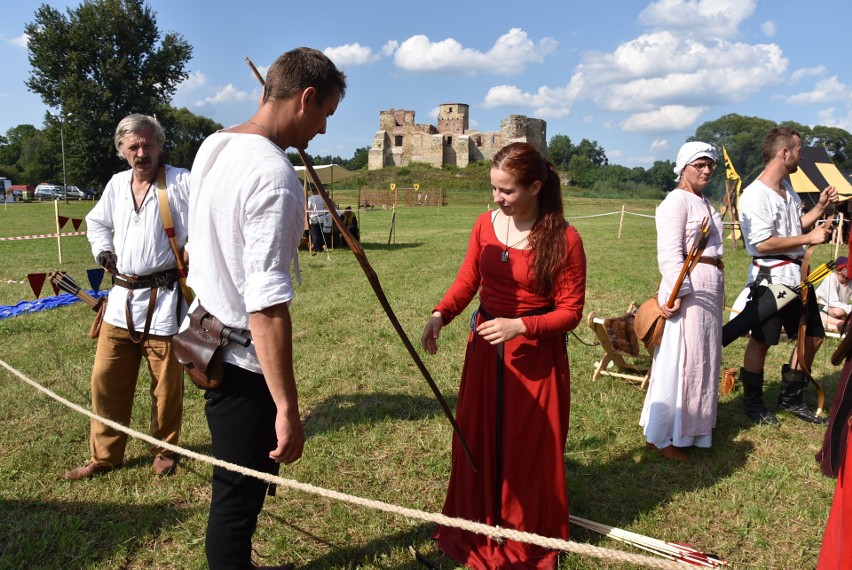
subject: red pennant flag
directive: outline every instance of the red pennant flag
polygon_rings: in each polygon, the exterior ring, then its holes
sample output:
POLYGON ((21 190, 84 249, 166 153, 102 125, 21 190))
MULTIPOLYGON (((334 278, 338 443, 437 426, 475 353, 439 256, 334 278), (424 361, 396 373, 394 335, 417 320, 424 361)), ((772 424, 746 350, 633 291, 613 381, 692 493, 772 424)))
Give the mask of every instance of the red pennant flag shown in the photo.
POLYGON ((28 280, 35 295, 36 299, 38 299, 40 295, 47 273, 32 273, 27 275, 28 280))
POLYGON ((69 218, 62 216, 57 216, 58 225, 60 230, 64 227, 64 225, 68 222, 69 218))
POLYGON ((78 231, 83 221, 83 219, 72 219, 72 224, 75 231, 78 231))

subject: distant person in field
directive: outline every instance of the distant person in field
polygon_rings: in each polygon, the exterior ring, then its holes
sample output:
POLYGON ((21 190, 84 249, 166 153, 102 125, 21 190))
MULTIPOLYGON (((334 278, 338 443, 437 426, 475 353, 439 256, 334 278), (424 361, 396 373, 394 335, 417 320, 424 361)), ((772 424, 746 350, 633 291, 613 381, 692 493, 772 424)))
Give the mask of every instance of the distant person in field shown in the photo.
MULTIPOLYGON (((739 219, 747 252, 753 258, 746 286, 752 288, 752 299, 759 297, 767 291, 765 284, 781 284, 793 287, 800 284, 802 259, 808 247, 828 242, 833 234, 830 226, 816 224, 837 200, 837 190, 830 185, 820 193, 819 200, 810 211, 804 214, 801 201, 787 179, 798 169, 801 149, 801 136, 789 127, 776 127, 763 138, 764 172, 743 191, 739 203, 739 219)), ((746 415, 755 424, 779 425, 778 419, 766 406, 763 395, 765 361, 770 346, 778 344, 782 327, 790 339, 798 338, 798 327, 803 311, 801 300, 796 298, 773 316, 751 331, 740 372, 740 381, 743 387, 743 402, 746 415)), ((779 408, 806 422, 818 424, 827 423, 826 418, 816 416, 804 402, 804 392, 808 382, 802 366, 810 370, 817 350, 821 346, 825 332, 818 310, 814 291, 810 288, 809 295, 804 362, 800 362, 795 350, 789 363, 783 365, 781 373, 781 391, 778 402, 779 408)))
POLYGON ((820 311, 823 324, 828 332, 838 332, 846 318, 852 310, 852 286, 849 281, 847 257, 843 256, 837 258, 833 272, 820 283, 816 290, 816 296, 820 311))
POLYGON ((324 233, 324 224, 327 213, 327 208, 322 198, 314 186, 311 190, 311 195, 308 199, 309 233, 311 240, 311 247, 312 255, 323 252, 325 240, 324 233))
POLYGON ((341 218, 345 226, 351 233, 355 240, 360 241, 360 233, 357 215, 352 210, 351 206, 347 206, 341 214, 341 218))
MULTIPOLYGON (((151 407, 150 436, 177 445, 181 427, 183 398, 183 368, 172 353, 172 337, 178 330, 179 320, 185 312, 185 303, 178 283, 177 262, 164 227, 157 198, 158 172, 164 170, 165 182, 177 243, 182 248, 187 240, 189 171, 163 164, 162 158, 165 135, 158 121, 152 116, 135 114, 124 118, 115 129, 114 143, 119 156, 127 160, 131 168, 112 177, 98 202, 86 217, 88 239, 97 262, 112 274, 114 286, 110 292, 99 336, 91 380, 92 409, 94 413, 125 425, 129 424, 141 360, 146 358, 151 378, 151 407)), ((88 478, 122 466, 128 436, 95 420, 90 421, 90 462, 63 475, 70 480, 88 478)), ((172 452, 152 445, 153 471, 158 475, 172 475, 176 468, 176 459, 172 452)))
POLYGON ((717 153, 712 145, 698 141, 685 143, 678 152, 675 170, 677 185, 656 209, 657 261, 662 278, 658 292, 658 299, 665 322, 661 343, 654 351, 650 382, 640 419, 648 448, 659 450, 664 457, 681 461, 688 459, 683 449, 694 447, 710 448, 712 441, 712 431, 716 424, 716 417, 721 356, 722 316, 724 297, 722 222, 720 215, 703 194, 716 168, 717 153), (699 261, 684 280, 672 307, 666 306, 683 266, 685 258, 693 245, 696 232, 708 217, 710 222, 709 239, 699 261))
MULTIPOLYGON (((480 305, 473 318, 459 392, 457 419, 460 430, 470 447, 478 471, 474 471, 456 437, 452 444, 452 468, 443 514, 557 538, 568 539, 568 509, 563 458, 569 423, 570 381, 566 336, 581 320, 585 300, 586 260, 579 232, 565 220, 558 172, 531 144, 513 143, 498 151, 492 160, 491 181, 493 198, 499 209, 482 215, 476 220, 465 258, 452 286, 433 311, 420 339, 423 348, 431 354, 437 353, 439 333, 479 294, 480 305)), ((435 533, 440 549, 457 562, 475 568, 557 568, 557 552, 511 540, 500 542, 467 531, 439 526, 435 533)))

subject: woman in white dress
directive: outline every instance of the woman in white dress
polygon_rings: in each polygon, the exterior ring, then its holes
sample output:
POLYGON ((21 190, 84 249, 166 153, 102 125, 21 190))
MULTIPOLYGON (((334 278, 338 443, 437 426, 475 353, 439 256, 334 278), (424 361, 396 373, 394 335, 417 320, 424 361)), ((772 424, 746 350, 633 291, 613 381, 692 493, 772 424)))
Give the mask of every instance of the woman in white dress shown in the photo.
POLYGON ((666 322, 661 343, 654 351, 651 378, 640 419, 648 449, 656 449, 667 458, 682 461, 688 459, 682 448, 697 447, 710 448, 716 420, 721 353, 722 316, 724 297, 722 222, 720 215, 702 194, 714 172, 717 154, 713 146, 702 142, 687 142, 679 150, 675 169, 678 185, 659 206, 656 213, 658 264, 661 276, 658 298, 666 322), (666 306, 698 229, 704 219, 709 217, 711 224, 708 241, 699 262, 685 279, 671 308, 666 306))

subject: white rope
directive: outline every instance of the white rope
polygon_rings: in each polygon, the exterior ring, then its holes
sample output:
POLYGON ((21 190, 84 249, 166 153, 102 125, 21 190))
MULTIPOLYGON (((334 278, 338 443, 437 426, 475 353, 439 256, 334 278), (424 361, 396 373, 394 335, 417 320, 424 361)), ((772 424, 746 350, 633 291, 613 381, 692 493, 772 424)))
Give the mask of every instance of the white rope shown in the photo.
POLYGON ((11 373, 36 389, 73 410, 103 423, 112 428, 149 443, 181 455, 262 480, 268 483, 290 488, 332 499, 410 518, 478 533, 497 539, 507 539, 537 545, 545 548, 600 558, 614 560, 666 570, 682 570, 681 563, 567 540, 550 538, 535 534, 492 526, 459 518, 402 507, 381 501, 359 497, 250 469, 158 440, 148 435, 93 413, 62 397, 31 379, 1 359, 0 364, 11 373))
MULTIPOLYGON (((570 220, 587 219, 615 215, 619 215, 623 213, 620 211, 589 215, 585 216, 573 216, 569 217, 570 220)), ((636 213, 628 211, 625 211, 624 214, 628 214, 633 215, 639 217, 651 218, 652 220, 655 216, 647 214, 636 213)))

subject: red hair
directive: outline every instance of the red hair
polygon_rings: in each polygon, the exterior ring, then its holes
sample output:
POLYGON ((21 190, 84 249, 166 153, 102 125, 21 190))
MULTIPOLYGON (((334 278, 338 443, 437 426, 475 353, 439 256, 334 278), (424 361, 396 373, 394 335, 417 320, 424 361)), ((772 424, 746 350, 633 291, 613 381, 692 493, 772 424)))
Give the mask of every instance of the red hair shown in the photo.
POLYGON ((564 212, 559 175, 555 168, 537 149, 534 145, 527 143, 511 143, 496 153, 492 161, 492 167, 512 174, 519 183, 528 187, 538 180, 542 183, 537 195, 538 205, 538 215, 531 230, 527 241, 532 254, 532 263, 530 268, 533 290, 540 297, 550 299, 554 293, 556 278, 559 274, 567 257, 567 245, 565 237, 565 229, 568 224, 564 217, 564 212))

